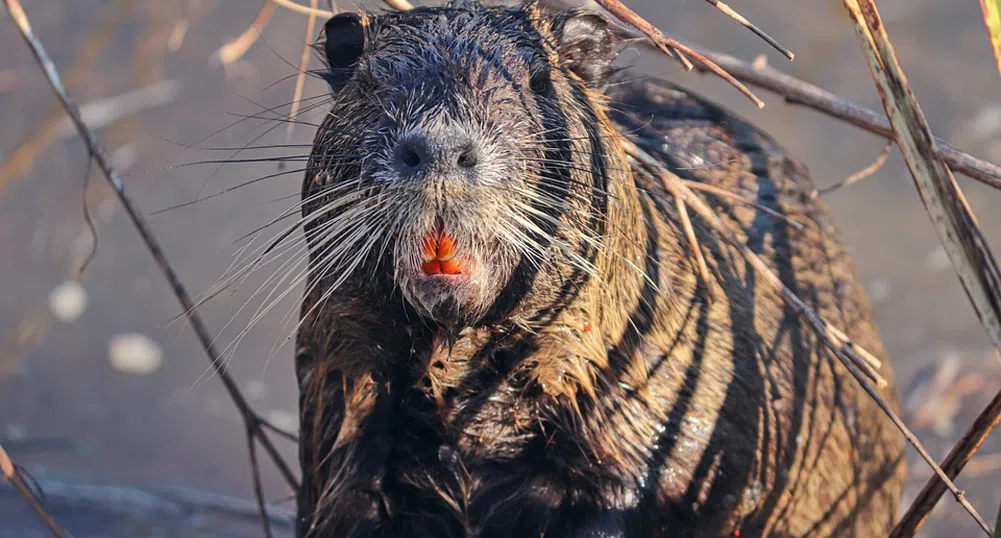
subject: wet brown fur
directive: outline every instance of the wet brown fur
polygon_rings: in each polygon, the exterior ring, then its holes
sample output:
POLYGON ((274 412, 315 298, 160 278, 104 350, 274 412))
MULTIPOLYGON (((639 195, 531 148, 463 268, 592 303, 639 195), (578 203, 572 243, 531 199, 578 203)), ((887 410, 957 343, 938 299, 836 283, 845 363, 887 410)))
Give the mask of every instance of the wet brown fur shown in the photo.
MULTIPOLYGON (((724 188, 775 210, 804 225, 802 231, 747 206, 706 195, 720 217, 811 307, 881 359, 885 357, 864 293, 823 201, 813 199, 808 171, 756 128, 673 86, 655 81, 612 84, 607 90, 585 88, 571 72, 553 83, 556 95, 577 122, 570 122, 576 180, 589 183, 595 131, 604 160, 609 194, 603 217, 602 247, 592 254, 598 278, 584 278, 558 256, 546 261, 522 302, 463 327, 444 326, 416 316, 373 275, 349 279, 326 301, 322 281, 305 296, 295 364, 301 391, 301 462, 303 466, 299 537, 425 536, 525 537, 796 536, 880 536, 894 523, 904 474, 902 437, 809 328, 734 250, 696 219, 696 233, 714 278, 716 302, 709 302, 671 198, 656 178, 632 166, 618 146, 619 136, 643 146, 679 176, 724 188), (568 299, 556 294, 567 281, 575 285, 568 299)), ((552 35, 553 17, 532 12, 531 22, 542 36, 552 35)), ((884 365, 882 375, 892 381, 884 397, 895 402, 891 371, 884 365)), ((324 138, 319 134, 313 157, 322 160, 324 138)), ((316 174, 304 183, 304 195, 315 191, 316 174)), ((560 55, 547 51, 554 70, 560 71, 560 55)))

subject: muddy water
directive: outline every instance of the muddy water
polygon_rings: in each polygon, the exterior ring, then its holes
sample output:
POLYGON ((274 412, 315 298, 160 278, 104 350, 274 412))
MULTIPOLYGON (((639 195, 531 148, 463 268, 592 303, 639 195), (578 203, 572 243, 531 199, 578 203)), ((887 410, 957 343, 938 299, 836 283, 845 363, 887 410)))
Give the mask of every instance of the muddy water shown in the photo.
MULTIPOLYGON (((85 194, 99 237, 97 253, 82 279, 89 300, 79 318, 69 323, 52 318, 50 292, 70 276, 90 245, 82 213, 86 157, 78 141, 62 136, 38 145, 36 133, 55 104, 9 20, 0 18, 0 161, 31 161, 25 170, 0 176, 0 442, 50 493, 50 502, 79 536, 245 536, 257 533, 245 517, 251 490, 242 425, 188 327, 176 320, 178 306, 127 219, 97 176, 85 194), (136 332, 154 344, 123 351, 110 342, 136 332), (214 504, 202 502, 207 493, 226 496, 214 504), (35 158, 22 159, 26 140, 35 158)), ((277 116, 265 110, 289 102, 306 19, 280 11, 245 61, 223 70, 210 62, 211 52, 253 20, 257 2, 36 1, 27 6, 36 28, 64 74, 97 47, 104 51, 76 77, 74 95, 86 103, 122 94, 160 80, 176 80, 177 95, 102 127, 100 134, 128 174, 126 184, 137 205, 148 214, 266 176, 275 176, 201 202, 149 217, 179 275, 196 295, 208 292, 226 270, 245 236, 293 204, 303 162, 289 161, 282 176, 275 163, 209 164, 163 169, 178 164, 233 157, 235 152, 195 148, 309 143, 318 110, 307 111, 289 139, 284 125, 248 120, 205 138, 249 115, 277 116), (197 6, 184 40, 176 52, 162 53, 187 5, 197 6)), ((914 403, 908 416, 933 454, 941 458, 1001 384, 1001 369, 943 253, 897 152, 872 179, 827 196, 871 294, 881 330, 902 390, 914 403), (929 395, 914 388, 936 371, 944 381, 929 395)), ((977 156, 1001 162, 1001 91, 975 1, 880 0, 888 29, 934 131, 977 156)), ((700 0, 633 3, 656 24, 680 37, 751 60, 761 53, 775 66, 873 108, 879 104, 855 39, 836 0, 731 2, 798 53, 792 65, 700 0)), ((664 59, 631 50, 623 55, 641 73, 658 74, 695 88, 763 126, 812 168, 818 185, 831 185, 873 161, 883 145, 879 139, 762 93, 769 106, 758 112, 723 82, 683 72, 664 59)), ((296 397, 287 338, 296 318, 294 291, 240 339, 228 365, 256 409, 276 423, 293 425, 296 397)), ((260 302, 245 304, 264 281, 263 273, 207 302, 201 311, 223 348, 238 340, 260 302)), ((971 473, 958 480, 972 502, 991 520, 1001 501, 996 458, 1001 442, 993 436, 971 473)), ((1001 194, 960 179, 984 229, 1001 249, 1001 194)), ((7 490, 0 489, 0 536, 42 535, 25 509, 7 490)), ((976 529, 953 502, 945 499, 924 531, 927 536, 977 536, 976 529)), ((292 509, 278 475, 265 463, 265 485, 276 510, 292 509)), ((915 463, 907 497, 912 497, 929 474, 915 463)), ((302 147, 246 155, 302 155, 302 147)), ((323 85, 312 79, 305 95, 322 95, 323 85)), ((277 441, 288 460, 294 462, 294 445, 277 441)))

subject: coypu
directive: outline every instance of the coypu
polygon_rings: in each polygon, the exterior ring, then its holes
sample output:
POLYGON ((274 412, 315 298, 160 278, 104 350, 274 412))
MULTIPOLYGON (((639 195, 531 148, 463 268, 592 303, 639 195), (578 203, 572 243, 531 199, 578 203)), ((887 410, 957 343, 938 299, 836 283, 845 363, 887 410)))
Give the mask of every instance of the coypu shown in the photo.
MULTIPOLYGON (((885 356, 855 269, 805 168, 761 131, 667 82, 627 80, 613 64, 619 44, 606 17, 584 10, 545 12, 535 4, 492 8, 470 0, 447 5, 380 14, 342 13, 327 21, 322 43, 331 107, 315 138, 302 192, 302 221, 311 263, 296 343, 296 371, 300 389, 300 460, 303 472, 297 528, 298 537, 449 537, 874 536, 886 533, 895 519, 903 477, 903 438, 793 309, 705 225, 694 223, 714 281, 700 280, 673 201, 660 182, 631 164, 621 148, 622 137, 641 145, 677 175, 734 192, 798 221, 800 227, 728 198, 705 195, 711 205, 806 303, 877 356, 885 356)), ((884 396, 895 403, 892 381, 884 396)))

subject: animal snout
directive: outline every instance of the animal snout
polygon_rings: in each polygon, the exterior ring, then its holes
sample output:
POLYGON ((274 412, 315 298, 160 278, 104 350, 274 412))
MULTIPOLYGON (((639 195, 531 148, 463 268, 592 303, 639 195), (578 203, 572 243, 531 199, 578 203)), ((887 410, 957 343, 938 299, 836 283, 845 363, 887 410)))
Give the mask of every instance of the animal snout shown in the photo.
POLYGON ((458 128, 411 133, 401 139, 396 146, 393 164, 402 177, 408 178, 423 174, 464 174, 474 171, 481 158, 481 150, 469 134, 458 128))

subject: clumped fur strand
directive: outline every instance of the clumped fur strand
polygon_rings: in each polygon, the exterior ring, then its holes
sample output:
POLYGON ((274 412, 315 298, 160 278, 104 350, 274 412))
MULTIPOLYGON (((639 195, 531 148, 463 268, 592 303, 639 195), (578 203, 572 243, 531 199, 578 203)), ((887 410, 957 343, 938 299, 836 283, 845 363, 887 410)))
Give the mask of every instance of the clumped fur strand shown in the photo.
POLYGON ((621 136, 647 147, 675 173, 738 193, 804 224, 802 231, 752 208, 711 200, 722 216, 810 306, 872 352, 883 355, 866 300, 822 202, 812 200, 808 172, 758 130, 685 92, 655 81, 606 84, 613 73, 614 39, 601 15, 579 11, 545 13, 533 5, 497 9, 464 2, 385 15, 340 15, 329 21, 323 50, 329 62, 332 107, 316 136, 303 188, 303 224, 310 261, 295 358, 300 390, 300 457, 304 476, 299 498, 299 537, 563 537, 752 536, 870 536, 887 531, 895 515, 903 471, 903 441, 814 335, 768 286, 757 286, 754 274, 731 248, 695 223, 714 282, 705 284, 696 275, 673 201, 654 177, 632 168, 619 146, 621 136), (453 239, 464 271, 458 278, 430 278, 420 273, 421 238, 439 222, 453 239), (454 150, 473 155, 470 166, 453 166, 454 150), (706 300, 705 285, 717 286, 715 302, 706 300))

